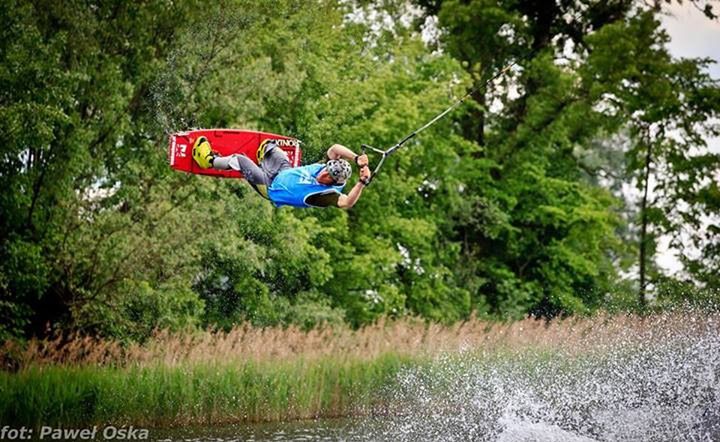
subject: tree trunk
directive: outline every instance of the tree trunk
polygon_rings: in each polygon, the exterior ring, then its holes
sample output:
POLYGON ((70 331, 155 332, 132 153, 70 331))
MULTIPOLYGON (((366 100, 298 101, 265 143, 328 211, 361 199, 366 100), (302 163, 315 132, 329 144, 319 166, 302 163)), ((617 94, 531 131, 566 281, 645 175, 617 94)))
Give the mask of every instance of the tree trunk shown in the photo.
POLYGON ((646 307, 646 299, 647 269, 646 265, 647 255, 647 233, 648 221, 647 210, 649 187, 650 168, 652 159, 652 152, 650 143, 647 143, 647 149, 644 168, 644 186, 640 209, 641 213, 641 228, 639 246, 639 276, 640 280, 639 289, 639 301, 642 308, 646 307))
POLYGON ((485 100, 486 88, 482 85, 470 95, 473 100, 478 103, 479 107, 478 109, 472 108, 462 123, 463 129, 463 135, 468 139, 475 140, 480 147, 485 145, 484 133, 485 119, 485 100))

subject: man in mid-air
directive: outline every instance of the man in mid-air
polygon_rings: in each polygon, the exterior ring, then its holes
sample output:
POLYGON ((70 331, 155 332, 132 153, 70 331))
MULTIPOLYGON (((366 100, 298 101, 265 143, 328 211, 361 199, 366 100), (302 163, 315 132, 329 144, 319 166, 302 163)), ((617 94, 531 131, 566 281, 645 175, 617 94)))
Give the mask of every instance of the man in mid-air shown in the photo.
POLYGON ((335 144, 328 149, 327 154, 328 161, 299 167, 292 167, 287 154, 279 148, 274 140, 266 140, 258 149, 259 166, 245 155, 237 154, 222 156, 213 151, 207 138, 199 137, 194 143, 192 154, 195 161, 202 169, 212 168, 220 170, 235 170, 241 172, 244 177, 259 194, 273 202, 277 206, 287 205, 300 208, 314 207, 338 207, 346 209, 353 207, 360 197, 363 189, 369 182, 370 174, 367 155, 357 155, 345 146, 335 144), (360 169, 360 179, 346 195, 341 192, 353 171, 349 161, 354 161, 360 169))

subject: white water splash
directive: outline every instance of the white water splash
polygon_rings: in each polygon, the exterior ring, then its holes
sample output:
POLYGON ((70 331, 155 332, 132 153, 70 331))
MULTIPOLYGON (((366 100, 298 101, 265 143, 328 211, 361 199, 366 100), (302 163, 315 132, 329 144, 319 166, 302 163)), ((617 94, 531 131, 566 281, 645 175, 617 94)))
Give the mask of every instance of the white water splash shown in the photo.
POLYGON ((372 417, 238 426, 189 431, 187 435, 176 434, 162 440, 202 441, 211 440, 220 442, 240 440, 271 441, 361 440, 366 441, 498 441, 502 442, 679 441, 720 441, 720 322, 717 315, 687 314, 670 314, 647 318, 609 318, 578 335, 560 333, 573 325, 550 328, 547 333, 536 329, 529 331, 545 338, 533 341, 536 346, 548 344, 544 349, 521 349, 511 352, 496 348, 484 354, 469 352, 444 356, 424 367, 405 370, 387 390, 386 405, 372 417))
MULTIPOLYGON (((371 439, 415 441, 423 440, 462 441, 467 440, 536 441, 720 441, 720 334, 712 319, 698 321, 697 327, 676 333, 661 330, 663 339, 653 339, 650 333, 627 338, 598 352, 576 355, 561 353, 520 352, 502 356, 446 357, 427 368, 410 370, 402 374, 392 394, 396 415, 380 431, 366 428, 371 439)), ((593 346, 591 336, 582 345, 593 346)))

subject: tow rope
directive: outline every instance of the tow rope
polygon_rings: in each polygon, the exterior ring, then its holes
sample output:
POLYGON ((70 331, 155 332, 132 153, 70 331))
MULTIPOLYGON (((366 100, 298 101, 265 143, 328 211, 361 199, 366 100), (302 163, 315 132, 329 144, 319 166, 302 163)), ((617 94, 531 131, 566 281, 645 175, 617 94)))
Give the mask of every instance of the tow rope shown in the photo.
POLYGON ((406 136, 390 148, 384 150, 365 144, 361 144, 362 154, 365 154, 367 149, 369 149, 381 155, 381 158, 379 162, 371 173, 366 185, 370 184, 381 168, 388 157, 410 140, 426 129, 433 125, 453 110, 462 104, 466 99, 479 90, 481 86, 484 87, 489 83, 502 75, 519 62, 516 60, 506 66, 490 78, 480 85, 475 87, 469 92, 446 109, 437 115, 424 125, 406 136))

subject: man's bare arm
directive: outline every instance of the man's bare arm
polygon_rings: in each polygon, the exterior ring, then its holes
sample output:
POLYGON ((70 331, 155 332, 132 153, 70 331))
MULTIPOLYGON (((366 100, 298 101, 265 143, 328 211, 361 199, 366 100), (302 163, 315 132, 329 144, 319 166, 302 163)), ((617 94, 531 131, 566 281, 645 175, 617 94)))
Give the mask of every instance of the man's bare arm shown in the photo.
POLYGON ((360 180, 358 181, 347 195, 340 195, 337 203, 338 207, 346 209, 353 207, 360 197, 362 193, 363 189, 369 181, 371 173, 368 166, 364 165, 360 170, 360 180))
POLYGON ((368 159, 366 155, 356 155, 353 151, 346 147, 342 145, 338 144, 334 144, 328 149, 327 154, 328 158, 332 160, 344 159, 350 162, 356 162, 358 166, 362 167, 368 165, 368 159))
POLYGON ((359 199, 365 186, 362 182, 357 182, 346 196, 344 193, 339 196, 337 204, 339 208, 348 209, 352 208, 359 199))

